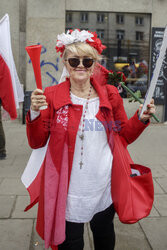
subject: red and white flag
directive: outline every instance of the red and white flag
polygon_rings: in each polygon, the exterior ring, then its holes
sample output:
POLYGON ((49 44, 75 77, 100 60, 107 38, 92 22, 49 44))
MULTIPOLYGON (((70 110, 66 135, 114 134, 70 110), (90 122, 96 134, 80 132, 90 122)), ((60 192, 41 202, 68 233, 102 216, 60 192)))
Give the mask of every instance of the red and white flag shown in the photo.
POLYGON ((33 150, 30 157, 26 167, 21 177, 21 180, 24 185, 29 193, 30 199, 30 205, 26 207, 25 211, 26 211, 32 207, 37 201, 37 199, 39 195, 40 189, 40 185, 42 172, 42 168, 48 145, 49 139, 47 143, 44 147, 43 147, 36 149, 33 150))
POLYGON ((11 44, 10 30, 10 26, 9 17, 7 13, 0 21, 0 100, 1 98, 3 108, 8 112, 12 120, 17 118, 17 113, 16 109, 20 108, 19 107, 19 102, 23 102, 24 100, 24 96, 23 89, 20 83, 17 73, 14 61, 11 44))

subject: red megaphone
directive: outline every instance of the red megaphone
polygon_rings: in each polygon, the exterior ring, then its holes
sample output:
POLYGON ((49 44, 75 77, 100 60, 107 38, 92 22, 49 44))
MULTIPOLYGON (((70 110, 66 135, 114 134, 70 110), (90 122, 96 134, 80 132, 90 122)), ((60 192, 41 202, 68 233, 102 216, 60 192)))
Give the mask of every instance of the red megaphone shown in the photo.
POLYGON ((35 77, 36 81, 37 88, 41 89, 42 90, 41 72, 40 65, 40 57, 42 45, 31 45, 33 46, 28 46, 25 48, 31 60, 33 67, 35 77))

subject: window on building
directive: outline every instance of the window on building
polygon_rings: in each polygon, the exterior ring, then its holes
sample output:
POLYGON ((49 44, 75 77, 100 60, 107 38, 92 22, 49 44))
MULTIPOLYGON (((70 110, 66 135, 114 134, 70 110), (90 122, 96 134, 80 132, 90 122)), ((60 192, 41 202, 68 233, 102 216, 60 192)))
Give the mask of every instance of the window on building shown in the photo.
POLYGON ((66 13, 66 22, 72 22, 72 13, 66 13))
POLYGON ((80 13, 80 21, 83 22, 88 22, 88 13, 80 13))
POLYGON ((98 38, 103 39, 104 39, 104 35, 105 33, 104 29, 98 29, 96 30, 98 37, 98 38))
POLYGON ((144 39, 144 32, 142 32, 136 31, 136 41, 143 41, 144 39))
POLYGON ((121 24, 125 23, 124 22, 124 15, 118 14, 116 16, 116 23, 121 24))
POLYGON ((143 25, 144 23, 144 18, 142 17, 137 16, 135 19, 136 25, 143 25))
POLYGON ((116 33, 116 39, 119 40, 123 40, 125 35, 125 31, 123 30, 117 30, 116 33))
POLYGON ((105 15, 102 13, 98 13, 97 16, 97 23, 104 23, 105 19, 105 15))

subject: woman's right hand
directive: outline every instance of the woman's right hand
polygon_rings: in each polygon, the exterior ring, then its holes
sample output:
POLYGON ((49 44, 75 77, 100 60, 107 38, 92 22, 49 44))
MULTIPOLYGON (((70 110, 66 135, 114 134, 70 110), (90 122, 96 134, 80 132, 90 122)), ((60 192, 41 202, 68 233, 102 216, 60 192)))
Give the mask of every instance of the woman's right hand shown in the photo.
POLYGON ((31 97, 31 110, 35 111, 39 111, 40 109, 40 107, 44 106, 48 106, 48 103, 46 101, 46 96, 42 93, 44 93, 43 90, 39 89, 36 89, 32 92, 31 97))

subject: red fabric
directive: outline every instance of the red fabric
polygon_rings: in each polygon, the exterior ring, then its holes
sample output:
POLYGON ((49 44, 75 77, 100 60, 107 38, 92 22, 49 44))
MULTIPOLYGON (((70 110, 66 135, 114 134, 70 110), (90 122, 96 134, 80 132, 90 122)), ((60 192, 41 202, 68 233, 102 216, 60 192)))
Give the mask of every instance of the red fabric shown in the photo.
POLYGON ((0 56, 0 100, 1 98, 3 108, 8 112, 12 120, 17 118, 17 114, 15 101, 13 89, 11 76, 9 67, 8 66, 1 55, 0 56))
POLYGON ((28 188, 27 190, 28 190, 30 198, 30 205, 27 206, 24 211, 27 211, 38 202, 39 198, 38 200, 40 191, 40 185, 43 172, 44 167, 44 163, 43 163, 40 169, 38 174, 35 179, 28 188), (33 190, 33 194, 31 193, 33 190))
MULTIPOLYGON (((56 134, 50 138, 50 143, 49 143, 46 155, 46 164, 44 180, 44 225, 45 247, 47 248, 51 245, 58 245, 65 240, 65 222, 66 204, 68 189, 68 154, 67 135, 66 131, 62 131, 62 136, 59 142, 55 139, 54 141, 55 145, 51 143, 52 138, 57 138, 56 134), (56 157, 55 152, 58 152, 59 157, 56 157), (51 149, 55 148, 54 153, 51 149), (61 149, 56 150, 56 148, 60 148, 61 149)), ((61 133, 61 128, 57 132, 61 133)))
MULTIPOLYGON (((68 79, 67 81, 58 85, 46 88, 45 93, 47 100, 49 104, 48 109, 41 111, 41 115, 35 120, 31 122, 28 113, 27 118, 27 134, 29 143, 32 148, 37 148, 45 145, 50 133, 50 140, 49 149, 51 153, 51 157, 57 172, 61 175, 61 164, 64 147, 61 142, 63 137, 63 130, 60 129, 59 124, 55 124, 56 118, 55 120, 56 111, 65 106, 65 105, 69 105, 69 116, 67 133, 68 137, 67 144, 68 142, 68 156, 69 160, 68 169, 69 174, 68 179, 68 183, 69 183, 75 147, 76 136, 82 112, 82 106, 78 105, 73 105, 71 101, 69 92, 70 82, 68 79)), ((112 152, 114 152, 114 136, 113 130, 118 132, 124 142, 124 146, 134 141, 148 125, 143 124, 138 118, 136 113, 129 121, 124 110, 122 99, 119 94, 117 89, 113 86, 107 85, 108 86, 98 84, 95 79, 91 79, 92 84, 96 90, 100 100, 100 106, 98 114, 95 116, 105 125, 108 141, 112 152)), ((37 224, 37 230, 43 239, 44 237, 44 209, 44 180, 42 177, 39 199, 39 204, 37 224)), ((60 212, 59 217, 64 221, 65 219, 64 215, 60 212)), ((60 193, 61 197, 68 194, 60 193)), ((58 207, 56 208, 55 213, 56 215, 58 207)), ((54 246, 51 241, 50 245, 54 246)), ((122 161, 118 157, 118 161, 122 161)), ((46 167, 44 171, 48 171, 46 167)))
POLYGON ((97 63, 93 73, 93 78, 96 79, 97 82, 101 85, 105 85, 107 84, 108 74, 110 71, 108 70, 104 67, 98 63, 97 63))
POLYGON ((40 190, 38 195, 39 203, 38 207, 37 220, 36 229, 41 238, 44 240, 45 236, 44 238, 44 179, 45 169, 44 167, 42 173, 41 177, 40 190))
POLYGON ((122 143, 118 135, 114 135, 115 145, 113 155, 112 179, 111 184, 112 199, 113 199, 115 209, 118 215, 121 222, 130 224, 134 223, 143 218, 149 215, 153 204, 154 196, 153 180, 152 177, 151 170, 147 167, 136 164, 134 164, 126 148, 122 143), (139 171, 141 175, 137 176, 131 177, 131 169, 135 169, 139 171))
POLYGON ((51 246, 52 250, 58 250, 58 246, 51 246))

